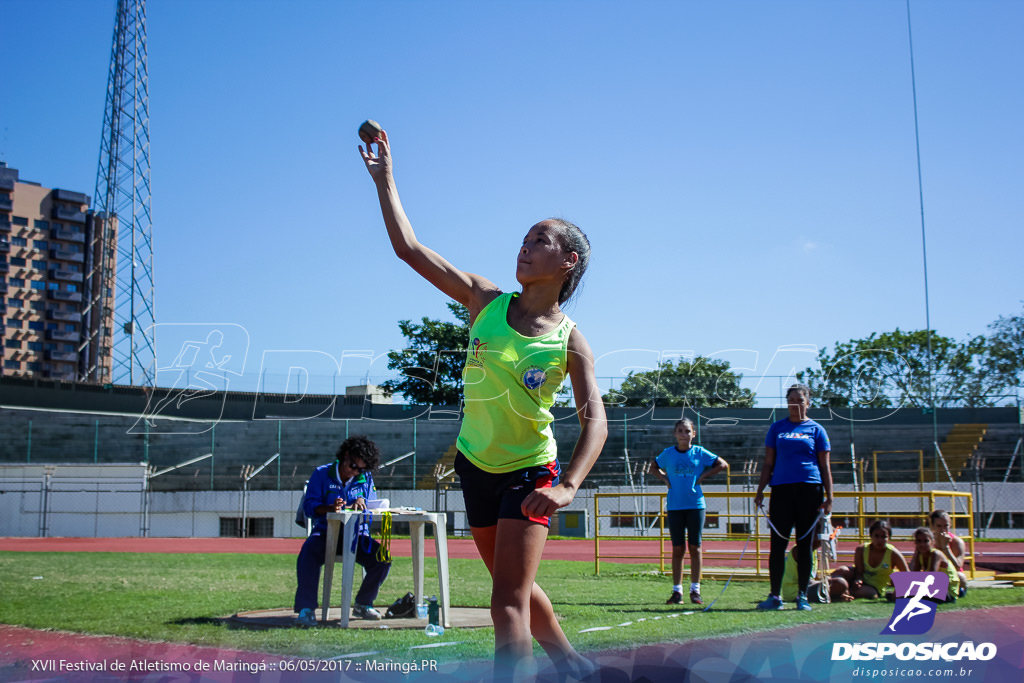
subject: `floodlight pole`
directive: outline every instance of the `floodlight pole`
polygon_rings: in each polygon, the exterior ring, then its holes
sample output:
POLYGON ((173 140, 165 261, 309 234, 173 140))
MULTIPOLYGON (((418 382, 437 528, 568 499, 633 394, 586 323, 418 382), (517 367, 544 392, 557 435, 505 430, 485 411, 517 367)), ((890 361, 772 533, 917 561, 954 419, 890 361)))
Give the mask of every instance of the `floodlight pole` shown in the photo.
POLYGON ((156 369, 153 256, 153 230, 151 213, 148 60, 146 0, 117 0, 117 5, 95 189, 95 198, 86 251, 83 322, 85 326, 80 352, 80 380, 92 382, 113 382, 135 386, 154 386, 156 369))
MULTIPOLYGON (((923 263, 924 287, 926 322, 927 356, 928 361, 927 368, 928 392, 932 415, 933 437, 933 444, 938 448, 938 432, 934 380, 934 361, 933 357, 928 278, 926 238, 919 132, 916 92, 916 83, 913 52, 911 23, 910 0, 906 0, 908 27, 908 38, 912 83, 917 169, 919 189, 919 203, 920 207, 923 263)), ((938 481, 938 458, 934 457, 935 481, 938 481)), ((938 455, 937 449, 933 456, 938 455)))

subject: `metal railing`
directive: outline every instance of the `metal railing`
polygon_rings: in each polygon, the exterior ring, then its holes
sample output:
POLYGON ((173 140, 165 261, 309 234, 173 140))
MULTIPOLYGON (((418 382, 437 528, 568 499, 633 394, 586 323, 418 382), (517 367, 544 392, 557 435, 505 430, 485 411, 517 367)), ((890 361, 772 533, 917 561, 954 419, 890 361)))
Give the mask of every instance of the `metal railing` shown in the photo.
MULTIPOLYGON (((973 496, 969 493, 950 491, 906 491, 842 491, 834 493, 833 524, 844 528, 839 539, 846 548, 839 553, 849 556, 852 565, 853 549, 848 546, 870 542, 868 529, 875 519, 887 519, 893 528, 893 543, 902 531, 928 525, 928 512, 939 508, 947 510, 951 518, 951 532, 956 530, 958 523, 966 527, 967 564, 963 570, 970 579, 975 575, 975 533, 973 496), (956 513, 955 501, 963 501, 966 512, 956 513)), ((754 505, 751 492, 706 492, 707 519, 703 533, 703 575, 709 578, 722 579, 728 578, 767 579, 771 531, 754 505), (743 542, 742 550, 737 547, 737 542, 743 542), (742 555, 744 566, 738 567, 742 555), (730 545, 715 545, 726 542, 730 545)), ((649 558, 664 573, 671 560, 671 544, 665 521, 665 493, 599 493, 594 493, 594 554, 595 574, 600 574, 601 560, 649 558), (602 533, 602 520, 608 520, 607 526, 636 526, 633 517, 638 501, 643 501, 641 516, 645 522, 639 528, 659 530, 657 537, 641 533, 632 535, 602 533), (627 556, 601 550, 602 540, 654 541, 636 545, 627 556), (627 508, 609 502, 629 498, 627 508), (656 503, 656 510, 647 511, 649 501, 656 503)), ((770 501, 770 490, 764 498, 770 501)))

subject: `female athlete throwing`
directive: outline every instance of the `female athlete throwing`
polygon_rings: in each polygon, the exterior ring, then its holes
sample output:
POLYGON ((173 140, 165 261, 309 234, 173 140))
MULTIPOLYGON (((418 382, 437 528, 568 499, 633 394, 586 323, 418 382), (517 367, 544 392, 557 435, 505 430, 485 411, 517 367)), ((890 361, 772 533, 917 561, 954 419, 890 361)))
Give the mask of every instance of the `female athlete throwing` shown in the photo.
POLYGON ((458 440, 457 468, 473 539, 492 577, 491 614, 495 630, 495 673, 500 677, 530 675, 534 637, 561 671, 578 678, 589 673, 594 666, 575 651, 560 628, 549 599, 535 581, 552 513, 569 504, 599 455, 607 435, 607 420, 594 372, 594 357, 585 339, 561 309, 575 289, 589 262, 590 244, 581 229, 559 218, 541 221, 530 228, 519 249, 515 274, 523 291, 507 293, 482 276, 460 270, 418 240, 400 202, 394 176, 388 135, 383 130, 375 141, 377 151, 358 149, 375 184, 388 236, 397 255, 434 286, 469 309, 471 330, 464 376, 464 417, 458 440), (582 429, 566 471, 560 473, 551 426, 553 419, 550 409, 564 377, 569 376, 582 429))

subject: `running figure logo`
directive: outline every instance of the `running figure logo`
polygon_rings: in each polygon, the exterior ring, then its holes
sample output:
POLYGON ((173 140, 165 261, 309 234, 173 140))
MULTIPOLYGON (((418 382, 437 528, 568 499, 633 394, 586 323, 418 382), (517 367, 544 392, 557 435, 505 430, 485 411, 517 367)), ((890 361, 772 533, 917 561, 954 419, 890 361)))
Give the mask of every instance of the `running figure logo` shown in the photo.
POLYGON ((231 380, 243 377, 249 344, 249 333, 240 325, 228 323, 211 324, 199 323, 161 323, 153 326, 157 337, 161 340, 158 349, 161 357, 175 356, 171 364, 157 365, 155 387, 148 390, 146 406, 138 421, 129 429, 128 433, 147 433, 155 429, 162 434, 194 434, 207 432, 222 416, 231 380), (217 399, 217 392, 221 392, 218 403, 207 404, 208 418, 202 421, 180 420, 183 405, 196 399, 217 399))
POLYGON ((882 633, 887 634, 916 635, 926 633, 933 625, 938 602, 943 602, 948 591, 949 579, 947 574, 940 572, 895 572, 891 576, 896 592, 896 600, 892 617, 882 633))

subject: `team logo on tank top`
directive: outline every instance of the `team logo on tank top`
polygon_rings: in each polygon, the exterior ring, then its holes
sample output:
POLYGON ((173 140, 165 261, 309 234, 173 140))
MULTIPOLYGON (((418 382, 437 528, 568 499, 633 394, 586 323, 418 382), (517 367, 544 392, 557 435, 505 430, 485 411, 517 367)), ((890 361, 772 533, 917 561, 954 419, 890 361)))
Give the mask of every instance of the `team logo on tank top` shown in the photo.
POLYGON ((527 389, 534 390, 538 389, 545 383, 547 378, 544 370, 537 367, 532 367, 525 372, 522 377, 523 384, 527 389))
POLYGON ((486 352, 487 342, 482 342, 478 336, 472 340, 472 356, 467 357, 467 365, 474 367, 484 367, 484 360, 480 352, 486 352))

